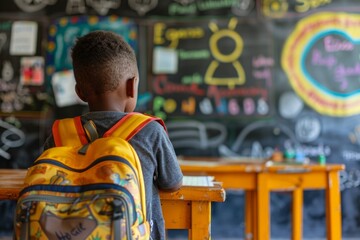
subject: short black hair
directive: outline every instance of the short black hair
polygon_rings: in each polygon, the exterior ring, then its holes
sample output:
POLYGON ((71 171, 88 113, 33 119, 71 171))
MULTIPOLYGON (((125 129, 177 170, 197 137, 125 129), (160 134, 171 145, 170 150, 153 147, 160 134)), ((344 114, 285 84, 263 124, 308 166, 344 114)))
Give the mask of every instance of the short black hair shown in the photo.
POLYGON ((115 90, 118 86, 120 82, 128 79, 137 76, 138 72, 136 56, 131 46, 119 35, 109 31, 93 31, 77 39, 71 53, 75 77, 78 87, 84 91, 94 94, 101 94, 106 92, 115 90))

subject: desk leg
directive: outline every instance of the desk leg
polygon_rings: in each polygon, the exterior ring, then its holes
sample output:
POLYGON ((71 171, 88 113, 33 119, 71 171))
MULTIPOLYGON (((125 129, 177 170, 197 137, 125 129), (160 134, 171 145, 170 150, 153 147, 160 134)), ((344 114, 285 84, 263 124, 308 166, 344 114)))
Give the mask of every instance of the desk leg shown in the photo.
POLYGON ((258 221, 256 229, 257 231, 256 237, 261 240, 266 240, 270 239, 270 190, 267 183, 268 183, 268 179, 269 177, 267 173, 260 173, 258 174, 257 185, 257 199, 256 203, 257 207, 257 219, 258 221))
POLYGON ((340 196, 339 177, 338 172, 334 171, 330 171, 328 174, 328 185, 326 189, 326 209, 327 239, 330 240, 335 240, 342 239, 341 232, 342 232, 341 221, 341 201, 340 196))
POLYGON ((257 240, 256 236, 257 230, 256 231, 257 221, 257 206, 256 199, 257 201, 256 195, 256 191, 249 190, 245 192, 245 240, 257 240))
POLYGON ((189 234, 188 238, 194 240, 207 240, 211 239, 211 202, 203 201, 192 201, 191 204, 191 218, 192 220, 191 225, 191 229, 189 229, 189 234))
POLYGON ((297 188, 293 190, 292 195, 293 199, 292 206, 292 240, 301 240, 302 238, 303 218, 303 189, 299 188, 297 188))

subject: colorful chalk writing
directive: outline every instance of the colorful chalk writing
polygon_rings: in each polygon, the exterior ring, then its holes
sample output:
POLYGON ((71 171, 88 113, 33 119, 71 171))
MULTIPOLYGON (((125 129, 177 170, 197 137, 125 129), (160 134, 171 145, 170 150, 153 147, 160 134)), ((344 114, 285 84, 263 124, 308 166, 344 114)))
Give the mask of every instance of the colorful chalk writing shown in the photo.
POLYGON ((331 0, 296 0, 296 4, 295 9, 297 12, 306 12, 312 9, 318 8, 319 7, 323 5, 329 4, 333 1, 331 0))
MULTIPOLYGON (((260 29, 253 33, 254 28, 253 23, 233 18, 228 20, 193 23, 185 22, 176 23, 166 22, 156 22, 153 26, 153 46, 176 50, 178 62, 177 71, 167 74, 154 72, 150 81, 151 90, 154 94, 154 99, 152 109, 154 113, 165 117, 186 116, 193 116, 197 117, 206 116, 232 116, 236 117, 269 116, 272 111, 271 99, 272 95, 270 90, 273 86, 272 79, 272 71, 274 67, 274 60, 271 55, 270 42, 266 40, 266 31, 260 29), (264 34, 264 38, 255 40, 263 47, 256 47, 253 43, 256 34, 264 34), (172 102, 170 110, 166 108, 165 102, 172 102)), ((158 65, 154 61, 152 65, 158 65)))
POLYGON ((260 5, 261 13, 267 17, 276 18, 283 18, 289 16, 293 14, 297 14, 298 15, 307 13, 311 11, 328 8, 330 8, 335 5, 339 1, 329 0, 261 0, 260 5))
POLYGON ((179 28, 180 29, 175 28, 171 28, 165 29, 166 27, 165 23, 156 23, 154 26, 154 44, 162 44, 166 41, 169 41, 170 43, 167 47, 173 48, 177 48, 180 39, 195 39, 202 38, 204 35, 204 31, 202 28, 198 27, 193 27, 179 28))

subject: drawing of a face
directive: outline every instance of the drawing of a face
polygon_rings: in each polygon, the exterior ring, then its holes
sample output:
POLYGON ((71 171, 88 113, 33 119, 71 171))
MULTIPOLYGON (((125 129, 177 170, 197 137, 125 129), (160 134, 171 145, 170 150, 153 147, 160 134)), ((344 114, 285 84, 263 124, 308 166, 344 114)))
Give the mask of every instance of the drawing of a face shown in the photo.
POLYGON ((208 27, 214 32, 209 41, 210 49, 211 53, 215 59, 211 62, 205 74, 205 82, 210 85, 228 85, 229 88, 234 88, 235 85, 241 85, 245 83, 245 74, 244 70, 242 66, 238 60, 242 52, 243 48, 243 39, 235 30, 237 24, 237 20, 233 17, 229 22, 228 29, 223 29, 219 30, 217 25, 211 22, 208 27), (217 69, 222 65, 219 64, 225 64, 230 62, 235 70, 236 70, 237 76, 231 77, 215 77, 214 75, 217 69), (218 45, 220 40, 228 38, 234 41, 235 45, 234 49, 229 53, 224 53, 220 50, 218 45))
POLYGON ((269 16, 275 17, 279 17, 283 16, 287 12, 289 5, 287 1, 283 0, 264 0, 263 3, 262 10, 264 14, 264 15, 269 16))

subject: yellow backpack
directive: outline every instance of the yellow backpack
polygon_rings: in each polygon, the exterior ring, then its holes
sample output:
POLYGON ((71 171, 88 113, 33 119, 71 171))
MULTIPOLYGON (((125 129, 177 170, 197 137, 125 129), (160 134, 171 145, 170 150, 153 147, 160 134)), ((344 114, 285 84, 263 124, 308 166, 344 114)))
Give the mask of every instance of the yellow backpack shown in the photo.
POLYGON ((103 137, 98 138, 96 128, 92 120, 83 125, 79 117, 64 119, 55 121, 52 130, 56 147, 45 150, 28 170, 25 180, 25 187, 20 193, 16 208, 15 225, 15 238, 20 240, 33 239, 46 240, 44 239, 74 240, 87 239, 92 240, 149 239, 150 233, 149 223, 146 218, 146 203, 144 183, 140 162, 136 152, 128 142, 137 132, 149 122, 154 120, 158 121, 165 127, 161 119, 137 113, 129 113, 105 133, 103 137))

